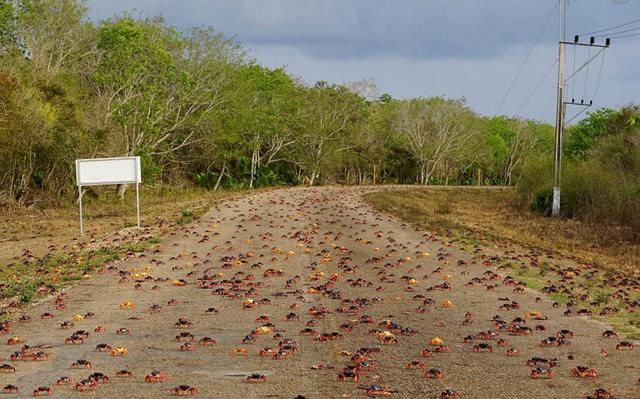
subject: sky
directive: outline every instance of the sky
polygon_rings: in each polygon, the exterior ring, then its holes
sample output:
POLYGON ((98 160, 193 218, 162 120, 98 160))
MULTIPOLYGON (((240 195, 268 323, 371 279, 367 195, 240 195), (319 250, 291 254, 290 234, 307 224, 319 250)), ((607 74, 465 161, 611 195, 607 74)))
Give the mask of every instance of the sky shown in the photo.
MULTIPOLYGON (((271 67, 282 67, 308 84, 321 80, 338 83, 347 83, 365 79, 374 81, 380 94, 388 93, 397 98, 426 97, 441 95, 451 98, 465 98, 472 109, 480 114, 517 116, 553 122, 555 118, 555 101, 557 72, 554 64, 558 56, 559 14, 557 0, 88 0, 89 16, 95 22, 128 12, 136 16, 162 15, 168 23, 181 30, 199 26, 211 26, 240 42, 259 63, 271 67)), ((568 99, 594 101, 594 107, 616 107, 640 101, 640 35, 611 40, 613 44, 569 81, 567 88, 568 99)), ((640 0, 569 0, 567 19, 567 36, 572 40, 574 35, 597 31, 638 19, 638 21, 594 36, 618 32, 617 36, 640 34, 640 0)), ((570 46, 567 50, 566 69, 568 78, 589 58, 597 53, 597 48, 570 46)), ((571 120, 583 107, 568 106, 566 120, 571 120)), ((596 37, 597 44, 604 42, 604 37, 596 37)))

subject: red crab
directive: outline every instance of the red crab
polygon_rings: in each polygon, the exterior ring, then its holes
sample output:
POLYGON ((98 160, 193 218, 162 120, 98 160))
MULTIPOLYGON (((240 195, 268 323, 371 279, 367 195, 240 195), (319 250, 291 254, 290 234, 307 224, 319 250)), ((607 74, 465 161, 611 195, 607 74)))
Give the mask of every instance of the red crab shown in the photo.
POLYGON ((146 383, 156 383, 161 382, 159 383, 165 382, 168 380, 168 376, 164 373, 159 371, 151 371, 150 373, 146 375, 144 379, 146 383))
POLYGON ((249 383, 262 383, 266 382, 267 379, 265 375, 257 373, 255 373, 246 377, 246 382, 249 383))
POLYGON ((460 398, 460 395, 454 390, 450 388, 448 388, 446 389, 440 393, 439 398, 440 399, 456 399, 460 398))
POLYGON ((19 389, 17 386, 10 384, 5 386, 4 385, 2 392, 5 393, 19 393, 19 389))
POLYGON ((84 379, 74 385, 74 390, 82 392, 82 391, 91 390, 95 390, 98 384, 97 384, 96 380, 92 379, 84 379))
POLYGON ((171 389, 171 391, 170 391, 172 395, 181 396, 193 396, 198 394, 198 389, 194 387, 192 387, 188 385, 178 385, 171 389))
POLYGON ((444 377, 444 373, 441 369, 435 368, 430 368, 432 369, 428 369, 425 374, 425 378, 429 379, 438 378, 442 378, 444 377))
POLYGON ((56 385, 67 385, 72 383, 71 379, 70 378, 66 376, 62 376, 56 381, 56 385))
POLYGON ((80 359, 75 362, 71 364, 70 368, 76 369, 87 368, 85 369, 90 369, 92 368, 92 364, 88 361, 83 359, 80 359))
POLYGON ((474 346, 472 350, 477 353, 482 352, 486 352, 490 353, 493 352, 493 348, 490 344, 482 342, 474 346))
POLYGON ((0 365, 0 373, 15 373, 16 371, 15 367, 12 366, 8 364, 4 364, 0 365))
POLYGON ((131 371, 124 369, 122 370, 120 370, 115 373, 115 376, 121 378, 129 378, 133 375, 131 371))
POLYGON ((532 369, 530 373, 530 377, 533 379, 548 379, 552 378, 553 374, 553 370, 549 368, 539 367, 532 369))
POLYGON ((407 369, 419 369, 421 370, 426 368, 427 366, 428 365, 420 361, 415 360, 406 364, 405 367, 407 369))
POLYGON ((387 386, 373 385, 369 385, 371 386, 365 386, 359 387, 359 389, 363 389, 368 396, 388 396, 399 391, 395 390, 394 390, 387 386))
POLYGON ((634 345, 631 341, 620 341, 620 342, 616 344, 616 349, 619 350, 634 350, 635 346, 634 345))
POLYGON ((49 387, 43 386, 37 388, 33 391, 33 395, 34 397, 43 396, 52 396, 53 394, 53 389, 49 387))
POLYGON ((595 369, 583 366, 578 366, 570 370, 570 374, 572 377, 583 378, 594 378, 598 376, 598 372, 595 369))
POLYGON ((355 370, 347 368, 337 375, 337 380, 340 381, 352 381, 356 382, 360 380, 360 378, 358 374, 355 370))
POLYGON ((111 345, 110 345, 102 343, 96 346, 94 350, 96 352, 110 352, 112 349, 111 345))
POLYGON ((200 345, 203 346, 213 346, 217 345, 217 343, 215 339, 208 337, 203 337, 199 342, 200 345))

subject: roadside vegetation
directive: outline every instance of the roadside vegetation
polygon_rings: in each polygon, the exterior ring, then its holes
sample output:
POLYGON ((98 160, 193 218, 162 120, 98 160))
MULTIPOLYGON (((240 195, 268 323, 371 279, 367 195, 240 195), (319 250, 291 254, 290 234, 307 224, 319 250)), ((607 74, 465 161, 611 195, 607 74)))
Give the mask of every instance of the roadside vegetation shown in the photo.
POLYGON ((52 289, 60 289, 88 277, 97 270, 134 253, 142 252, 159 242, 166 233, 182 225, 191 223, 222 200, 238 194, 228 190, 214 192, 201 189, 179 189, 161 186, 143 190, 141 198, 143 223, 143 229, 128 229, 135 224, 135 193, 127 193, 124 201, 119 201, 114 192, 87 196, 86 214, 87 236, 82 239, 78 239, 78 209, 71 204, 35 209, 27 209, 19 207, 1 208, 0 233, 0 303, 13 302, 14 306, 30 303, 49 294, 52 289))
POLYGON ((519 194, 515 188, 431 187, 389 190, 368 194, 364 199, 377 209, 394 215, 418 228, 432 232, 441 238, 451 241, 470 253, 480 246, 485 254, 500 256, 495 264, 507 274, 523 282, 530 288, 548 293, 550 298, 561 303, 576 302, 576 308, 586 308, 632 338, 640 339, 640 268, 640 246, 624 228, 603 226, 569 219, 552 219, 518 204, 519 194), (527 260, 535 258, 535 262, 513 260, 513 255, 524 255, 527 260), (550 286, 564 287, 562 291, 549 291, 550 286), (626 293, 621 298, 620 290, 626 293))

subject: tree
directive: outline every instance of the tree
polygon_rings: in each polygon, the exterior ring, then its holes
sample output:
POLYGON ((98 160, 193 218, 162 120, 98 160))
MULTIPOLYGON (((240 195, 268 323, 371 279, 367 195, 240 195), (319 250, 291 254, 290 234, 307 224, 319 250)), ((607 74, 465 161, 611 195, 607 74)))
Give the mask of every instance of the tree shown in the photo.
POLYGON ((399 103, 394 120, 394 131, 405 139, 407 149, 415 159, 419 166, 419 184, 428 184, 430 179, 442 160, 464 146, 473 133, 473 128, 470 124, 473 114, 466 106, 463 100, 451 100, 435 97, 437 98, 405 100, 399 103))
POLYGON ((304 98, 303 107, 302 125, 296 141, 296 155, 293 160, 299 171, 309 185, 314 185, 321 173, 327 173, 332 166, 328 159, 335 159, 351 146, 343 141, 340 136, 346 133, 353 127, 353 123, 363 118, 364 100, 343 86, 326 84, 326 82, 318 82, 313 87, 308 89, 304 98))

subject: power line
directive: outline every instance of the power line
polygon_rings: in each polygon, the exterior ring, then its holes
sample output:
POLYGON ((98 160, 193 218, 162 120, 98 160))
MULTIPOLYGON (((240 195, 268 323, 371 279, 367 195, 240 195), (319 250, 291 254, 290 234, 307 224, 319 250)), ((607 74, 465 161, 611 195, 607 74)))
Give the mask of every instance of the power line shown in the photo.
MULTIPOLYGON (((596 84, 594 93, 592 98, 596 98, 599 90, 601 79, 603 72, 604 63, 605 59, 605 54, 607 53, 602 53, 601 61, 599 71, 597 82, 596 84)), ((566 122, 567 126, 569 124, 583 113, 588 109, 588 107, 584 107, 584 108, 574 115, 571 119, 566 122)))
POLYGON ((624 38, 635 37, 640 36, 640 33, 635 33, 637 34, 632 34, 626 35, 610 37, 613 39, 619 39, 624 38))
POLYGON ((506 92, 500 102, 493 115, 496 116, 503 105, 523 70, 525 66, 539 42, 556 9, 557 9, 559 2, 556 2, 554 6, 546 20, 542 28, 538 34, 534 43, 528 52, 524 60, 520 66, 514 78, 511 82, 506 92))
POLYGON ((556 58, 555 62, 553 63, 533 89, 529 94, 522 104, 521 104, 514 115, 518 116, 520 112, 528 102, 534 94, 546 79, 547 78, 549 74, 558 63, 560 58, 556 58))
POLYGON ((639 27, 636 27, 625 30, 613 32, 611 32, 600 35, 594 36, 599 38, 601 37, 617 35, 619 34, 626 33, 639 30, 640 29, 640 25, 639 27))
POLYGON ((572 79, 581 71, 586 67, 596 58, 602 53, 603 53, 606 48, 607 47, 602 47, 597 53, 586 61, 569 77, 564 80, 564 84, 565 84, 572 79))
POLYGON ((590 32, 587 32, 579 34, 579 36, 596 34, 608 31, 622 27, 630 25, 637 22, 640 22, 640 18, 621 24, 606 28, 603 29, 590 32))

